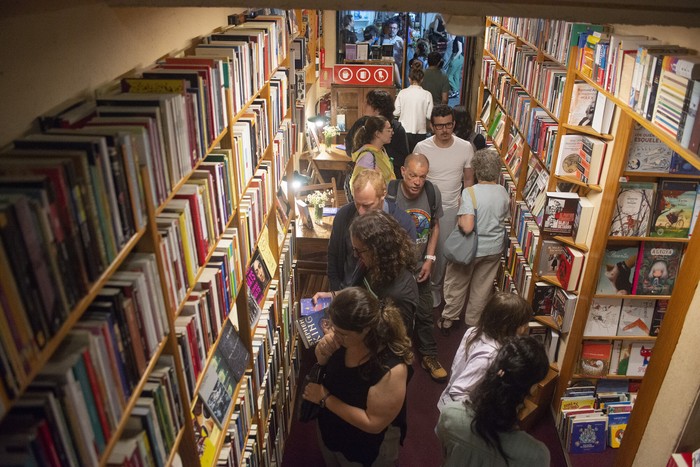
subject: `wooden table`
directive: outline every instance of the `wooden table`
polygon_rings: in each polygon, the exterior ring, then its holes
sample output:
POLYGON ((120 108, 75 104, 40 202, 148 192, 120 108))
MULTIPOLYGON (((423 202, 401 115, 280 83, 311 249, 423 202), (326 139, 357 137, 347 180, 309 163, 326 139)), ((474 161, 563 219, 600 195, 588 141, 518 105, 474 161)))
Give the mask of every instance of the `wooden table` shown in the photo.
POLYGON ((321 151, 319 154, 312 158, 312 160, 319 172, 322 184, 326 182, 320 173, 322 171, 328 171, 333 172, 339 187, 342 187, 344 182, 343 177, 352 159, 348 157, 345 151, 337 148, 338 145, 332 145, 330 151, 326 150, 321 151))

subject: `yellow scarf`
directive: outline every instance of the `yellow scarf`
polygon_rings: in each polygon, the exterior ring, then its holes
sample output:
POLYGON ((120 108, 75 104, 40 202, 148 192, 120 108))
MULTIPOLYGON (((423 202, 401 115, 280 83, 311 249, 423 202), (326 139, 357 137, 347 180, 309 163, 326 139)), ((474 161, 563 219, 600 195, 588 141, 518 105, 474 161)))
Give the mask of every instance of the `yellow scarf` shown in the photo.
POLYGON ((370 152, 374 158, 374 168, 380 171, 386 183, 397 178, 396 177, 394 171, 392 162, 384 148, 378 149, 376 147, 366 144, 356 151, 352 153, 352 161, 356 164, 353 170, 350 181, 350 187, 354 182, 354 180, 358 173, 367 168, 357 165, 357 161, 363 153, 370 152))

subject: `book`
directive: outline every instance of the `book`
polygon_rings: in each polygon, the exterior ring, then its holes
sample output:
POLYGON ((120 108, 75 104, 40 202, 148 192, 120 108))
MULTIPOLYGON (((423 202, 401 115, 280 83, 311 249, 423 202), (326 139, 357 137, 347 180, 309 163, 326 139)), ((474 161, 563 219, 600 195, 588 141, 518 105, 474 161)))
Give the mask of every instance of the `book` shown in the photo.
POLYGON ((609 236, 636 237, 643 237, 648 235, 651 222, 652 208, 657 185, 653 182, 621 182, 619 186, 619 190, 613 215, 610 232, 609 236))
POLYGON ((560 256, 556 276, 563 288, 568 291, 577 290, 580 277, 582 273, 585 257, 584 253, 577 249, 565 246, 563 252, 560 256))
POLYGON ((583 341, 581 351, 578 368, 578 373, 584 376, 600 377, 608 374, 612 349, 612 345, 610 342, 590 341, 583 341))
POLYGON ((556 276, 557 268, 558 270, 559 259, 564 250, 564 245, 556 240, 544 239, 542 241, 539 253, 538 268, 537 274, 541 277, 546 276, 556 276))
POLYGON ((595 184, 599 183, 607 146, 606 142, 596 138, 584 136, 581 140, 581 144, 575 177, 584 183, 595 184))
POLYGON ((613 100, 606 98, 601 92, 597 98, 595 111, 593 116, 592 129, 601 134, 610 134, 611 126, 615 111, 615 104, 613 100))
POLYGON ((687 238, 694 209, 697 188, 699 183, 695 181, 671 180, 663 180, 660 185, 657 196, 653 213, 653 222, 649 236, 656 237, 687 238))
POLYGON ((627 425, 630 416, 630 412, 622 412, 620 413, 608 414, 608 430, 609 434, 608 439, 608 445, 612 448, 619 448, 623 438, 627 425))
POLYGON ((542 344, 546 349, 546 342, 548 334, 548 327, 541 323, 534 321, 530 321, 528 324, 528 335, 532 337, 542 344))
POLYGON ((297 199, 296 202, 297 211, 301 222, 303 226, 309 229, 313 229, 313 222, 308 205, 302 200, 297 199))
POLYGON ((644 300, 624 299, 622 304, 617 331, 617 336, 646 336, 650 335, 651 326, 656 300, 644 300))
POLYGON ((571 235, 575 243, 580 244, 586 243, 591 224, 593 220, 593 216, 595 208, 594 204, 586 197, 579 197, 579 202, 578 204, 571 235))
POLYGON ((254 300, 259 304, 263 303, 265 296, 265 291, 271 279, 271 275, 259 250, 256 250, 251 260, 250 266, 246 272, 246 283, 254 300))
POLYGON ((647 367, 653 352, 654 342, 631 342, 629 361, 626 374, 628 376, 644 376, 647 367))
POLYGON ((576 193, 560 192, 547 192, 546 197, 542 227, 542 231, 547 234, 554 235, 570 236, 573 230, 573 226, 579 202, 579 195, 576 193))
POLYGON ((594 87, 583 81, 578 81, 574 83, 571 99, 570 109, 567 121, 569 125, 584 126, 591 126, 594 113, 596 106, 596 97, 598 93, 594 87))
POLYGON ((322 297, 317 300, 315 305, 312 298, 304 298, 300 299, 300 316, 307 316, 315 312, 324 311, 329 307, 333 297, 322 297))
POLYGON ((633 286, 633 295, 671 295, 680 265, 684 245, 676 243, 652 242, 643 242, 640 246, 636 268, 635 278, 633 286))
POLYGON ((232 399, 226 388, 219 379, 215 365, 210 363, 205 372, 199 390, 199 396, 205 403, 218 427, 223 428, 231 405, 232 399))
POLYGON ((618 329, 618 325, 622 303, 622 299, 606 298, 599 298, 597 297, 592 299, 584 331, 584 337, 595 336, 595 337, 604 336, 615 336, 618 329))
POLYGON ((669 172, 675 174, 700 175, 700 170, 694 167, 690 162, 686 160, 681 156, 678 153, 674 152, 671 159, 671 164, 669 172))
POLYGON ((303 344, 308 349, 314 346, 325 334, 325 329, 327 326, 328 316, 326 310, 324 309, 296 319, 295 323, 303 344))
POLYGON ((656 300, 651 322, 651 326, 649 336, 658 336, 668 305, 668 300, 656 300))
POLYGON ((571 422, 570 430, 568 435, 570 440, 569 449, 569 453, 590 453, 603 452, 607 444, 607 419, 604 413, 599 416, 591 418, 575 417, 571 422))
POLYGON ((613 294, 628 295, 632 293, 638 254, 638 247, 608 246, 602 259, 600 268, 596 290, 596 294, 613 294))
POLYGON ((560 288, 556 288, 554 295, 552 306, 552 317, 562 333, 566 333, 570 331, 571 325, 573 321, 573 317, 577 301, 577 296, 560 288))
POLYGON ((552 312, 552 305, 556 287, 546 282, 536 282, 533 295, 532 306, 535 316, 549 316, 552 312))
POLYGON ((635 122, 632 138, 627 153, 627 164, 625 169, 630 172, 648 172, 669 173, 673 151, 650 131, 639 123, 635 122))

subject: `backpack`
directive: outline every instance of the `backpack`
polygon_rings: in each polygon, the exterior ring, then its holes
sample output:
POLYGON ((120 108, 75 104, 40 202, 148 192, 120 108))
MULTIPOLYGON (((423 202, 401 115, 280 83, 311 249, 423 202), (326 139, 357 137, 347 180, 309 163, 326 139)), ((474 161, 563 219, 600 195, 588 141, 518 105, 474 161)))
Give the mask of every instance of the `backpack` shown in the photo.
MULTIPOLYGON (((432 228, 435 224, 436 218, 435 216, 438 210, 437 202, 434 185, 430 181, 426 180, 424 185, 424 189, 426 193, 430 207, 431 213, 431 218, 430 227, 432 228)), ((385 199, 396 204, 396 200, 400 181, 398 178, 397 180, 391 180, 387 186, 387 194, 385 199)))

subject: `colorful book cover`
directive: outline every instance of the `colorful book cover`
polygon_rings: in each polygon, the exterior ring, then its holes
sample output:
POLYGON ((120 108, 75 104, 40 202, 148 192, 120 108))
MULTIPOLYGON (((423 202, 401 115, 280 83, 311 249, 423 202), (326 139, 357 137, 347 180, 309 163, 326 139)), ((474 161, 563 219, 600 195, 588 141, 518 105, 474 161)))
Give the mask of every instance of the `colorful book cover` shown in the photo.
POLYGON ((556 288, 552 307, 552 317, 558 326, 561 332, 565 333, 569 332, 571 325, 577 301, 577 296, 560 288, 556 288))
POLYGON ((609 434, 608 445, 612 448, 619 448, 630 416, 630 412, 621 412, 621 413, 608 414, 608 428, 609 434))
POLYGON ((621 183, 613 215, 610 232, 610 236, 635 237, 643 237, 648 235, 650 223, 652 207, 656 188, 656 183, 650 182, 625 182, 621 183))
POLYGON ((654 344, 653 342, 633 342, 630 346, 630 353, 626 376, 644 376, 649 362, 652 356, 654 344))
POLYGON ((305 348, 309 349, 315 345, 325 334, 325 329, 327 326, 328 317, 325 309, 306 316, 303 316, 295 320, 296 325, 305 348))
POLYGON ((536 282, 533 296, 532 307, 536 316, 549 316, 552 312, 552 304, 556 287, 555 286, 545 282, 536 282))
POLYGON ((315 305, 312 298, 306 298, 300 300, 300 312, 301 316, 307 316, 315 312, 322 311, 326 310, 329 307, 333 297, 324 297, 318 299, 315 305))
POLYGON ((565 247, 559 262, 557 272, 557 278, 565 290, 572 291, 577 289, 583 267, 585 255, 580 251, 574 248, 565 247))
POLYGON ((564 250, 564 245, 556 240, 543 239, 540 249, 540 253, 538 265, 538 274, 540 277, 547 276, 555 276, 558 268, 559 258, 564 250))
POLYGON ((642 300, 626 299, 623 300, 617 332, 617 336, 648 336, 650 332, 652 320, 655 304, 655 300, 642 300))
POLYGON ((547 234, 554 235, 570 236, 573 230, 573 226, 579 202, 579 196, 575 193, 547 192, 543 218, 542 231, 547 234))
POLYGON ((587 453, 602 452, 606 449, 607 427, 607 419, 603 418, 582 418, 578 420, 575 417, 571 422, 570 438, 569 453, 587 453))
POLYGON ((664 143, 638 122, 635 122, 633 136, 628 150, 626 171, 633 172, 644 172, 669 173, 673 151, 664 143))
POLYGON ((650 331, 650 336, 658 336, 660 328, 662 324, 668 305, 668 300, 656 300, 654 311, 652 318, 651 330, 650 331))
POLYGON ((658 237, 687 238, 689 233, 690 225, 692 219, 694 208, 698 182, 694 181, 685 181, 665 180, 661 182, 658 194, 653 215, 654 220, 649 236, 658 237))
POLYGON ((256 249, 249 267, 246 273, 246 282, 250 294, 259 305, 263 302, 265 295, 265 290, 271 279, 271 276, 263 259, 259 251, 256 249))
POLYGON ((579 362, 579 374, 586 376, 599 377, 606 376, 608 373, 612 349, 612 345, 610 342, 588 341, 582 342, 581 356, 579 362))
POLYGON ((696 175, 700 175, 700 171, 676 152, 674 152, 672 156, 670 168, 670 173, 677 174, 696 175))
POLYGON ((632 294, 634 275, 638 254, 638 247, 624 247, 608 246, 605 251, 605 254, 601 263, 596 291, 596 294, 609 295, 613 294, 624 295, 632 294))
POLYGON ((665 242, 643 242, 640 246, 640 250, 637 261, 633 294, 638 295, 670 295, 676 280, 683 250, 683 244, 665 242))
POLYGON ((608 298, 593 298, 590 307, 584 331, 584 336, 616 336, 622 303, 622 299, 608 298))

